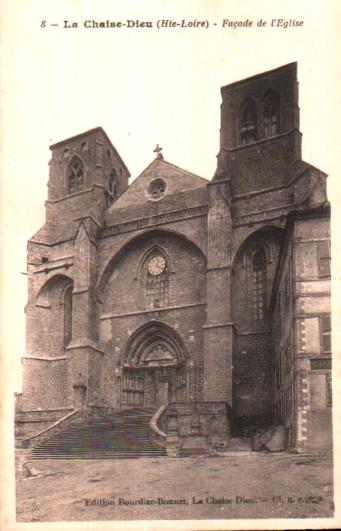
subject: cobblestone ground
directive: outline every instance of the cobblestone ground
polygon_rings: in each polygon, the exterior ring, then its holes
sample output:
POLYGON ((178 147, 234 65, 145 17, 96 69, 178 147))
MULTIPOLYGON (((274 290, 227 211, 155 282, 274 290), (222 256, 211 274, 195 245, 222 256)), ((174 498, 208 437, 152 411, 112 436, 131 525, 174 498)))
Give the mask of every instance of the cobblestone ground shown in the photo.
POLYGON ((329 517, 333 516, 333 485, 332 462, 330 458, 285 454, 256 454, 252 453, 214 457, 170 458, 148 458, 117 460, 39 460, 31 462, 35 473, 42 474, 32 478, 22 478, 22 462, 29 457, 22 454, 17 458, 17 520, 22 522, 33 521, 52 521, 168 519, 203 519, 329 517))

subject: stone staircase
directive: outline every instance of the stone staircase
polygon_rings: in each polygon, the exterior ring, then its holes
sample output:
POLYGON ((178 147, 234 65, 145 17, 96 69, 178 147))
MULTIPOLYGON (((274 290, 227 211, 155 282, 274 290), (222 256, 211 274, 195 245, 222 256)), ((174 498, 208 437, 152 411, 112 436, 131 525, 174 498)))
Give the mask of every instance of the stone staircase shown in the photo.
POLYGON ((32 459, 102 459, 123 458, 154 457, 166 455, 165 450, 154 445, 149 439, 149 422, 157 409, 150 407, 139 407, 115 414, 99 417, 92 417, 77 424, 71 425, 48 440, 36 446, 32 451, 32 459))

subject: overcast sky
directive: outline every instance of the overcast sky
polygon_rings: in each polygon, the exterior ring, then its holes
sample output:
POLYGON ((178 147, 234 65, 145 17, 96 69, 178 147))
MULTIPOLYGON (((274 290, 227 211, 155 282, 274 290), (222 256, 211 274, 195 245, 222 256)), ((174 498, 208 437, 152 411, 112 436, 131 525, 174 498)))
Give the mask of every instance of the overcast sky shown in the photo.
POLYGON ((166 160, 209 179, 214 172, 219 144, 220 110, 220 86, 294 61, 298 61, 298 71, 304 159, 330 174, 329 193, 335 203, 341 203, 337 183, 340 173, 339 149, 340 143, 340 51, 339 28, 341 9, 339 1, 223 1, 215 0, 199 1, 83 1, 17 0, 4 8, 2 33, 5 53, 3 60, 2 164, 3 172, 1 184, 2 206, 2 340, 7 364, 13 368, 6 376, 16 389, 20 390, 20 358, 24 353, 24 307, 26 300, 26 277, 20 274, 26 270, 26 241, 44 223, 44 203, 47 193, 49 145, 97 126, 103 126, 134 178, 154 159, 153 150, 157 142, 162 145, 166 160), (153 22, 154 28, 136 28, 84 29, 84 20, 124 22, 128 19, 153 22), (156 28, 158 19, 181 21, 209 21, 209 28, 156 28), (302 27, 256 27, 260 18, 268 22, 281 18, 305 21, 302 27), (233 29, 221 27, 224 19, 244 21, 253 20, 253 27, 233 29), (64 20, 78 23, 78 29, 63 29, 64 20), (43 20, 47 20, 47 28, 40 27, 43 20))

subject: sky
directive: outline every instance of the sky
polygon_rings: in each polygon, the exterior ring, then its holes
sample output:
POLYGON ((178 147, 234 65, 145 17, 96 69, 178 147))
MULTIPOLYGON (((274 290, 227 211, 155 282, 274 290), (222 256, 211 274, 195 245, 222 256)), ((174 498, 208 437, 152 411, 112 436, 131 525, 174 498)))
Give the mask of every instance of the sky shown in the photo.
MULTIPOLYGON (((339 32, 341 2, 330 0, 274 1, 224 0, 96 1, 7 0, 3 5, 2 27, 1 154, 1 337, 6 383, 19 392, 21 384, 20 358, 24 355, 26 284, 26 242, 44 222, 44 202, 47 196, 49 145, 97 126, 102 126, 130 170, 133 180, 154 158, 153 148, 160 143, 166 160, 209 179, 214 173, 219 145, 221 86, 294 61, 298 61, 298 72, 304 159, 329 174, 328 192, 333 205, 340 204, 340 113, 341 68, 339 32), (86 29, 82 24, 86 20, 124 22, 128 19, 153 22, 153 28, 134 27, 86 29), (209 28, 157 28, 157 20, 190 21, 208 21, 209 28), (271 19, 303 20, 303 27, 271 27, 271 19), (253 21, 252 27, 223 27, 223 20, 242 21, 253 21), (78 23, 78 28, 63 28, 65 20, 78 23), (267 27, 257 27, 260 18, 267 22, 267 27)), ((335 208, 334 220, 337 227, 340 216, 335 208)))

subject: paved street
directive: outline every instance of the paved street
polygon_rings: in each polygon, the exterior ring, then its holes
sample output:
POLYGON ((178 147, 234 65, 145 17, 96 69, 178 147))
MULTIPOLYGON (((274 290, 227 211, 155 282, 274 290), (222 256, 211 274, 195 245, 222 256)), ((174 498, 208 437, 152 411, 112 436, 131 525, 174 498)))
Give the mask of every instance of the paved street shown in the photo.
POLYGON ((26 459, 23 454, 17 460, 17 521, 121 520, 158 519, 210 519, 298 517, 332 517, 333 511, 332 465, 330 458, 281 454, 246 453, 211 457, 177 458, 150 458, 111 460, 38 460, 31 462, 35 471, 43 475, 23 480, 21 462, 26 459))

